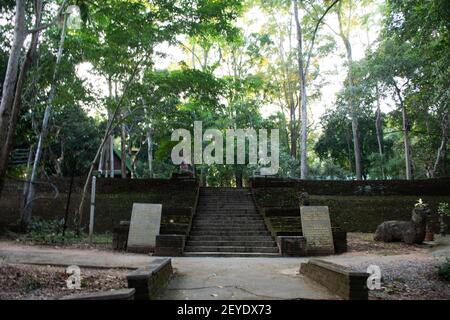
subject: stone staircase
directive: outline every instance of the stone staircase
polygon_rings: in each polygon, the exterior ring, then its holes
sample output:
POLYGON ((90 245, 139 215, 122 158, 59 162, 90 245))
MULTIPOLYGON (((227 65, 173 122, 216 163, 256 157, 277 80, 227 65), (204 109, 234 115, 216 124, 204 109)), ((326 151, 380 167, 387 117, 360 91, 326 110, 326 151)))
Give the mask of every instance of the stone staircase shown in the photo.
POLYGON ((278 247, 267 229, 263 219, 256 209, 249 189, 223 188, 201 188, 197 210, 189 236, 185 248, 185 256, 205 256, 228 257, 274 257, 279 256, 278 247))

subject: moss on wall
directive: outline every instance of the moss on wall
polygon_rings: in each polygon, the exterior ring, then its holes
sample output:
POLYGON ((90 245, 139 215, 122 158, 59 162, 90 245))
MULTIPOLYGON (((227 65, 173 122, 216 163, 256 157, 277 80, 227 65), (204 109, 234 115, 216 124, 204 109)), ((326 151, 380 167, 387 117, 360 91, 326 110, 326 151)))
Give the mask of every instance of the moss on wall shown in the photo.
MULTIPOLYGON (((98 179, 96 198, 95 223, 95 232, 112 231, 114 226, 123 220, 130 220, 133 203, 159 203, 163 205, 161 229, 161 234, 188 234, 196 204, 199 187, 197 180, 160 179, 142 180, 108 179, 98 179)), ((38 189, 37 198, 33 205, 33 215, 48 219, 63 219, 67 205, 68 180, 58 179, 54 182, 59 192, 56 197, 46 185, 38 189)), ((0 226, 16 223, 20 217, 21 184, 10 184, 0 200, 0 226)), ((81 179, 75 183, 74 191, 72 195, 68 221, 72 223, 74 215, 80 202, 81 179)), ((89 219, 89 196, 84 206, 82 224, 86 229, 89 219)))
MULTIPOLYGON (((330 216, 333 227, 337 227, 350 232, 374 232, 379 224, 388 220, 409 220, 411 217, 411 212, 418 199, 421 198, 430 205, 431 209, 436 212, 438 204, 445 201, 450 202, 450 196, 427 196, 421 197, 412 195, 372 196, 321 195, 310 195, 310 205, 324 206, 328 206, 330 210, 330 216)), ((265 217, 266 222, 273 234, 294 233, 301 233, 301 223, 297 188, 276 187, 270 188, 265 187, 263 188, 252 188, 255 202, 265 217)), ((436 216, 432 221, 433 226, 437 231, 436 220, 436 216)), ((448 222, 450 226, 450 218, 448 222)))
POLYGON ((313 195, 318 195, 375 196, 402 195, 416 195, 423 196, 450 195, 450 178, 414 180, 410 181, 404 180, 377 180, 355 181, 329 180, 310 180, 288 179, 269 177, 259 177, 250 179, 250 184, 252 188, 292 188, 305 191, 313 195))

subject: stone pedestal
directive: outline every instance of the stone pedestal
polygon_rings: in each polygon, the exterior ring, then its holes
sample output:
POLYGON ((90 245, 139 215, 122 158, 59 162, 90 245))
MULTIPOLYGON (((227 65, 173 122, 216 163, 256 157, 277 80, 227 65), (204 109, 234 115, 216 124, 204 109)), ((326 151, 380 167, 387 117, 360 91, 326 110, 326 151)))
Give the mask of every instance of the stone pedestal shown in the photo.
POLYGON ((183 254, 185 243, 185 235, 158 235, 156 239, 155 256, 180 256, 183 254))
POLYGON ((298 257, 307 256, 307 245, 306 238, 301 236, 278 236, 277 240, 281 255, 284 256, 289 256, 298 257))
POLYGON ((113 232, 113 237, 112 244, 113 250, 118 251, 126 251, 127 249, 127 244, 130 225, 130 221, 122 221, 119 226, 114 227, 113 232))

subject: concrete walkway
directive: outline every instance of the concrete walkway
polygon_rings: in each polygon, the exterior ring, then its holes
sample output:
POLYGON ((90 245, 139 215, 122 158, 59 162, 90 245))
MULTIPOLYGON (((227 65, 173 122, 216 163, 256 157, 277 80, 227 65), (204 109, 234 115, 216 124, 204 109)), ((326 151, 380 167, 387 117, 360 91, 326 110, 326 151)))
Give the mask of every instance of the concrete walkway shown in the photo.
MULTIPOLYGON (((338 299, 320 286, 298 274, 300 263, 308 259, 288 258, 214 258, 180 257, 171 259, 175 273, 174 277, 161 299, 193 300, 199 299, 338 299)), ((0 262, 22 264, 52 265, 61 266, 77 265, 83 268, 125 268, 132 269, 142 267, 147 265, 157 257, 96 250, 64 249, 18 245, 11 242, 0 242, 0 262)))
POLYGON ((171 300, 212 300, 216 299, 225 300, 239 300, 244 299, 253 300, 276 299, 339 299, 325 289, 303 276, 298 274, 300 263, 308 259, 290 258, 190 258, 173 258, 173 265, 176 270, 176 274, 165 293, 161 298, 171 300))
POLYGON ((76 265, 87 268, 113 268, 136 269, 147 265, 156 258, 145 255, 115 253, 111 251, 71 249, 47 248, 30 246, 12 245, 9 242, 7 246, 2 246, 3 243, 0 242, 0 262, 3 261, 7 263, 18 264, 29 264, 42 265, 63 266, 76 265))
MULTIPOLYGON (((309 258, 236 258, 178 257, 171 260, 176 274, 161 299, 193 300, 198 299, 223 299, 228 300, 253 299, 338 299, 325 289, 306 278, 298 274, 300 263, 306 262, 309 258)), ((0 262, 23 264, 56 265, 60 266, 77 265, 81 267, 110 268, 120 268, 133 269, 146 266, 157 257, 123 253, 118 253, 110 251, 52 248, 20 245, 13 242, 0 242, 0 262)), ((405 261, 422 261, 431 259, 441 261, 450 256, 450 237, 436 241, 432 249, 424 253, 403 255, 383 256, 372 254, 351 253, 321 258, 341 264, 351 266, 357 265, 363 269, 373 263, 391 265, 405 261)))

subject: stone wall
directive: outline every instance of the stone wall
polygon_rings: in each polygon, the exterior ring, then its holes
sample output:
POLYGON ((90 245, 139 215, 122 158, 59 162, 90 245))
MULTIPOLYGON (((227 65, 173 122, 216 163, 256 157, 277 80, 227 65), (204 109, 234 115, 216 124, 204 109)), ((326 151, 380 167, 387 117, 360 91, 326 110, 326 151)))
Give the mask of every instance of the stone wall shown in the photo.
POLYGON ((310 180, 288 179, 264 177, 251 178, 249 183, 252 188, 293 188, 306 191, 311 195, 318 195, 369 196, 413 195, 428 196, 435 196, 450 195, 450 178, 414 180, 412 181, 402 180, 378 180, 356 181, 328 180, 310 180))
MULTIPOLYGON (((365 182, 343 181, 308 181, 275 179, 271 178, 256 178, 251 181, 253 195, 256 203, 273 235, 301 235, 301 225, 298 194, 300 190, 308 192, 310 196, 310 205, 329 206, 332 226, 350 232, 374 232, 380 223, 387 220, 410 220, 412 208, 419 198, 430 204, 432 210, 436 212, 438 204, 442 202, 450 202, 450 179, 443 179, 408 181, 369 181, 365 182)), ((435 230, 437 232, 436 216, 432 219, 435 230)), ((446 219, 449 226, 450 226, 450 219, 446 219)))
MULTIPOLYGON (((199 187, 198 181, 191 179, 150 179, 146 180, 116 179, 103 179, 97 179, 95 222, 95 232, 112 231, 114 226, 123 220, 130 220, 133 203, 159 203, 163 205, 161 233, 188 234, 197 199, 199 187)), ((33 206, 33 216, 38 216, 47 219, 62 219, 65 213, 70 182, 69 179, 55 179, 50 181, 59 192, 55 194, 53 187, 46 184, 38 185, 37 198, 33 206)), ((13 181, 8 181, 5 191, 0 199, 0 226, 15 223, 20 219, 20 204, 23 184, 13 181)), ((80 201, 83 183, 83 179, 75 179, 71 199, 68 222, 72 222, 80 201)), ((87 226, 89 218, 89 206, 90 198, 88 197, 85 202, 83 213, 83 226, 87 226)))

